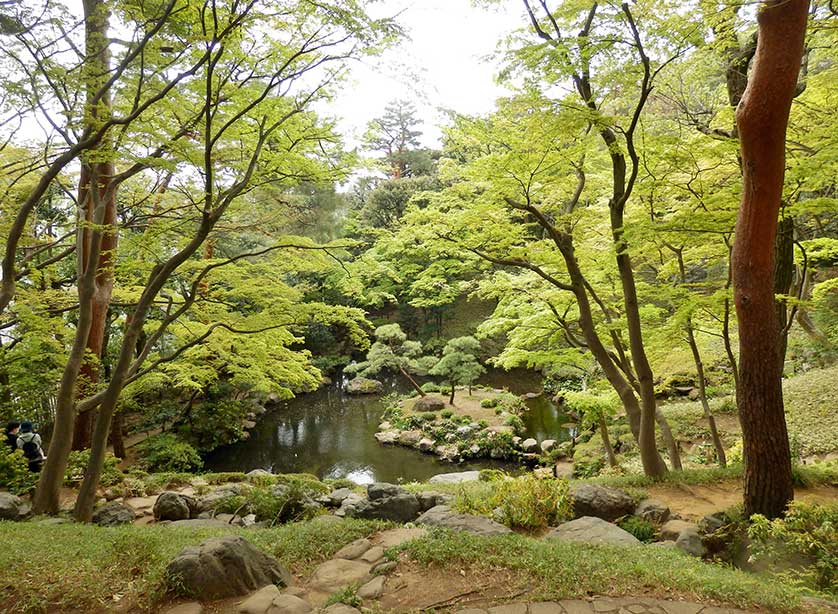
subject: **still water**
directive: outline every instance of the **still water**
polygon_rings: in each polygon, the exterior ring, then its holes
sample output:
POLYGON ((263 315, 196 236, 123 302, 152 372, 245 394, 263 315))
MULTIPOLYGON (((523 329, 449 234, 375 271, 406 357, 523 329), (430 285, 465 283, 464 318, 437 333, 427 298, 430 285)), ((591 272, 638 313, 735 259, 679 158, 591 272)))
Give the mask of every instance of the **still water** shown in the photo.
MULTIPOLYGON (((487 468, 503 469, 512 472, 520 470, 514 463, 489 460, 456 464, 439 461, 435 456, 398 446, 383 446, 374 439, 385 408, 380 397, 345 395, 340 380, 318 390, 281 403, 259 418, 249 440, 216 450, 206 458, 206 468, 213 471, 249 471, 258 467, 277 473, 308 472, 322 478, 347 478, 359 484, 376 482, 421 481, 439 473, 487 468)), ((526 401, 532 409, 523 417, 529 434, 539 440, 550 438, 560 440, 569 439, 569 431, 563 426, 568 420, 552 402, 543 397, 526 401)), ((537 390, 538 376, 490 373, 482 383, 496 387, 506 387, 517 394, 537 390)), ((400 378, 384 378, 385 394, 409 392, 409 388, 400 378)))

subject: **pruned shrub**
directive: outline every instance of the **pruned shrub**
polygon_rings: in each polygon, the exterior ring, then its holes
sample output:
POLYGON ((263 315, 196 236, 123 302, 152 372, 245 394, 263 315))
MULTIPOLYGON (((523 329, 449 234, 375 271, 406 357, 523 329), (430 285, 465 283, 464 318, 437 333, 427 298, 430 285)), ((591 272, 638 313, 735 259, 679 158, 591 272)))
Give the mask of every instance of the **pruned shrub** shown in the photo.
MULTIPOLYGON (((70 486, 77 485, 83 480, 85 471, 90 459, 90 449, 78 451, 72 451, 69 457, 67 467, 65 471, 64 480, 65 485, 70 486)), ((105 457, 103 470, 100 480, 100 484, 106 487, 113 486, 122 482, 125 476, 119 469, 120 459, 115 457, 112 453, 108 452, 105 457)))
POLYGON ((140 463, 146 470, 154 472, 189 472, 201 469, 203 462, 197 450, 190 444, 171 433, 162 433, 148 438, 137 446, 140 456, 140 463))

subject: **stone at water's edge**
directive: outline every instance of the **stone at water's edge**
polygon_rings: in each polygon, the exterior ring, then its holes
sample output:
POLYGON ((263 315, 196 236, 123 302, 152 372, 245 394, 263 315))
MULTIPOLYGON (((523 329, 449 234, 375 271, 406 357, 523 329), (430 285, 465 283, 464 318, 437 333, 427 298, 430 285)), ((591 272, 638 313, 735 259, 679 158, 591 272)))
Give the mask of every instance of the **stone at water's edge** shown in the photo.
POLYGON ((527 453, 536 452, 538 449, 538 443, 536 439, 532 438, 526 438, 521 444, 521 450, 527 453))
POLYGON ((348 382, 345 387, 345 393, 352 395, 379 394, 383 391, 383 383, 377 380, 360 377, 356 377, 348 382))
POLYGON ((574 542, 592 544, 601 544, 631 546, 636 546, 642 544, 635 536, 615 525, 596 517, 582 517, 563 524, 554 529, 547 535, 545 539, 557 539, 574 542))
POLYGON ((467 471, 465 472, 460 472, 440 474, 434 476, 429 479, 429 483, 459 483, 471 481, 478 481, 480 476, 480 471, 467 471))
POLYGON ((574 502, 573 506, 575 518, 589 516, 596 517, 608 521, 612 521, 626 515, 632 514, 635 508, 634 500, 626 492, 619 489, 590 484, 571 486, 570 493, 574 502))
POLYGON ((191 596, 199 596, 203 599, 218 599, 242 595, 271 584, 282 586, 290 585, 293 581, 290 573, 274 558, 262 552, 240 536, 226 536, 208 539, 197 546, 187 547, 167 565, 166 576, 172 589, 180 594, 191 596))
POLYGON ((131 523, 135 520, 136 515, 134 509, 126 505, 114 502, 111 502, 95 510, 92 516, 92 523, 101 526, 114 526, 131 523))
POLYGON ((417 524, 423 524, 433 526, 438 526, 471 533, 478 535, 502 535, 512 533, 509 528, 486 517, 455 513, 449 506, 439 505, 421 515, 416 521, 417 524))
POLYGON ((198 514, 198 503, 194 498, 174 491, 166 491, 159 495, 153 507, 153 513, 156 520, 170 520, 174 521, 187 519, 196 517, 198 514))

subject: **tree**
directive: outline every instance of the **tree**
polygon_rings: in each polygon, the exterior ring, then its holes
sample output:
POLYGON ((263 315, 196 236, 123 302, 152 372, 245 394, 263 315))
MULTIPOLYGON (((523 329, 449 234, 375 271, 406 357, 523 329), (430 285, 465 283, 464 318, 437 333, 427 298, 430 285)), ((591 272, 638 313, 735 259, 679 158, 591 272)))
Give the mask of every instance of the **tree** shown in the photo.
POLYGON ((599 394, 587 391, 578 392, 572 391, 563 391, 562 396, 565 404, 580 416, 580 427, 588 429, 593 425, 597 428, 603 443, 610 467, 617 467, 618 462, 609 437, 607 419, 615 413, 616 405, 613 394, 599 394))
POLYGON ((471 395, 471 387, 481 374, 485 373, 485 368, 478 362, 477 357, 481 349, 479 341, 472 336, 464 336, 451 339, 445 345, 441 359, 430 369, 429 374, 442 377, 451 387, 449 403, 453 405, 457 385, 467 385, 471 395))
POLYGON ((383 153, 385 166, 389 178, 394 180, 431 174, 433 167, 433 162, 429 152, 420 148, 419 137, 423 134, 418 128, 420 121, 416 116, 416 107, 411 101, 391 101, 386 107, 383 115, 370 122, 365 139, 367 147, 373 151, 383 153))
POLYGON ((398 324, 389 324, 378 327, 374 333, 376 340, 368 351, 366 360, 358 363, 351 364, 343 370, 347 373, 356 373, 363 377, 375 375, 384 370, 398 371, 406 378, 417 393, 425 397, 425 393, 411 374, 421 374, 427 371, 428 363, 427 357, 423 357, 421 342, 408 340, 407 336, 398 324))
POLYGON ((779 331, 774 296, 774 247, 784 184, 786 131, 803 55, 809 0, 768 0, 760 5, 758 19, 758 42, 751 76, 736 113, 740 139, 743 174, 743 190, 733 250, 733 277, 736 309, 739 321, 740 368, 737 398, 742 428, 745 469, 744 500, 746 515, 761 514, 768 518, 780 517, 793 497, 790 451, 784 411, 781 380, 782 372, 779 331))

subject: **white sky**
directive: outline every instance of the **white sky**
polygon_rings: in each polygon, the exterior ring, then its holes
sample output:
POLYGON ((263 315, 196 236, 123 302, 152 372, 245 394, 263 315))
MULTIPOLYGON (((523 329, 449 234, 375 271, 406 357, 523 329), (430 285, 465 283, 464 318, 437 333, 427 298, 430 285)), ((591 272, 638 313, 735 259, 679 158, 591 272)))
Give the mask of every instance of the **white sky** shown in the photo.
POLYGON ((438 126, 445 121, 439 110, 448 109, 467 114, 485 113, 493 109, 496 98, 504 94, 504 90, 493 81, 498 66, 485 58, 495 51, 500 40, 512 30, 525 25, 523 7, 519 0, 507 0, 497 9, 474 8, 469 0, 382 0, 375 8, 375 15, 399 15, 399 21, 408 31, 410 38, 382 56, 355 66, 348 86, 325 112, 341 118, 340 127, 350 145, 360 137, 369 121, 382 115, 386 103, 398 99, 406 99, 414 102, 425 125, 422 140, 425 146, 434 147, 439 145, 440 133, 438 126))

